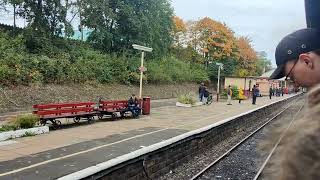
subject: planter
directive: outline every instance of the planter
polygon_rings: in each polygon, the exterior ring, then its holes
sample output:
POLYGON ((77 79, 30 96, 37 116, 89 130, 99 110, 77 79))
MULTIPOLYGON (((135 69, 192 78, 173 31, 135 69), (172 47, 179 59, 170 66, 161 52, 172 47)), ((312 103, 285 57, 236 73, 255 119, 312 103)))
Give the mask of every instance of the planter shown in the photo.
POLYGON ((24 129, 13 131, 9 131, 0 133, 0 141, 5 141, 5 140, 17 138, 27 136, 28 134, 31 135, 35 135, 44 134, 49 132, 49 127, 45 126, 41 126, 43 127, 37 127, 29 129, 24 129))

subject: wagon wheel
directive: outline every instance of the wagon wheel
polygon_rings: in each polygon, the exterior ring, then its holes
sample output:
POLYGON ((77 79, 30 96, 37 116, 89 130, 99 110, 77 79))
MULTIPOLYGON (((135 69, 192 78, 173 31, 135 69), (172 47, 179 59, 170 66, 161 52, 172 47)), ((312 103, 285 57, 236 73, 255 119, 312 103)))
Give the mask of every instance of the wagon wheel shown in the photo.
POLYGON ((116 113, 112 113, 111 115, 111 119, 114 120, 116 120, 117 116, 117 114, 116 113))
POLYGON ((80 117, 76 117, 73 119, 75 123, 79 123, 81 118, 80 117))
POLYGON ((122 119, 123 118, 125 117, 125 112, 121 112, 120 114, 122 119))
POLYGON ((94 117, 92 116, 87 118, 88 122, 89 123, 93 123, 94 121, 94 117))
POLYGON ((40 120, 40 125, 45 126, 47 124, 47 120, 42 120, 44 119, 40 120))
POLYGON ((60 126, 62 124, 60 120, 55 120, 53 121, 54 125, 55 126, 60 126))
POLYGON ((102 120, 104 115, 103 114, 99 114, 98 117, 99 120, 102 120))

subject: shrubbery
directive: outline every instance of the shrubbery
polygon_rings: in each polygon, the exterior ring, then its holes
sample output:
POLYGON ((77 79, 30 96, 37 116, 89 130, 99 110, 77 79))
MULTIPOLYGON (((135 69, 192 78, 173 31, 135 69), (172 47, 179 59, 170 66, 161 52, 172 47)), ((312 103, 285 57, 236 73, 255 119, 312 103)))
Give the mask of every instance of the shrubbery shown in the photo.
POLYGON ((183 94, 178 97, 178 102, 179 102, 183 104, 189 104, 194 105, 196 102, 195 98, 193 97, 191 93, 186 93, 188 94, 183 94))
POLYGON ((206 81, 209 79, 207 74, 203 67, 201 65, 195 64, 189 64, 179 60, 173 57, 168 57, 170 58, 167 58, 147 63, 148 70, 147 75, 148 81, 152 83, 163 83, 184 82, 195 82, 206 81))
MULTIPOLYGON (((102 53, 91 48, 87 44, 61 39, 59 38, 38 44, 38 49, 34 52, 29 52, 27 46, 30 40, 22 35, 19 35, 14 38, 5 33, 0 31, 0 85, 28 85, 34 83, 40 83, 44 84, 53 83, 59 84, 68 83, 77 83, 96 82, 103 83, 118 82, 128 84, 139 82, 139 73, 137 70, 140 65, 140 60, 139 56, 133 57, 120 56, 102 53)), ((144 78, 148 83, 163 83, 186 82, 196 82, 208 80, 208 75, 203 66, 198 64, 190 64, 182 61, 170 56, 162 59, 150 59, 147 55, 146 60, 146 66, 148 69, 144 78)))
POLYGON ((22 129, 26 129, 35 127, 36 123, 40 120, 39 119, 37 116, 33 115, 22 115, 18 117, 15 122, 16 126, 22 129))
POLYGON ((239 90, 237 86, 232 86, 232 90, 233 94, 232 98, 237 99, 239 99, 239 90))
POLYGON ((8 124, 6 124, 0 127, 0 132, 3 132, 16 130, 21 129, 27 129, 35 127, 35 125, 39 122, 39 118, 37 116, 33 115, 23 115, 19 116, 15 119, 11 120, 8 124))
MULTIPOLYGON (((239 90, 237 86, 233 86, 231 87, 232 93, 232 99, 239 99, 239 90)), ((224 89, 222 96, 225 98, 227 98, 227 89, 224 89)))

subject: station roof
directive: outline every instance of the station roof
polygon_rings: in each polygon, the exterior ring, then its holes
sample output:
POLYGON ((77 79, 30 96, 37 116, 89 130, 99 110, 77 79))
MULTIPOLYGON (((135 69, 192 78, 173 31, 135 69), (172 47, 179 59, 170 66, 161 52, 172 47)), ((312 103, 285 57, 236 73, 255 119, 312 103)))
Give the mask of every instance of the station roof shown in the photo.
MULTIPOLYGON (((275 70, 276 69, 273 69, 269 71, 260 76, 260 77, 265 78, 269 78, 275 70)), ((282 78, 278 80, 283 81, 285 80, 285 77, 282 78)))

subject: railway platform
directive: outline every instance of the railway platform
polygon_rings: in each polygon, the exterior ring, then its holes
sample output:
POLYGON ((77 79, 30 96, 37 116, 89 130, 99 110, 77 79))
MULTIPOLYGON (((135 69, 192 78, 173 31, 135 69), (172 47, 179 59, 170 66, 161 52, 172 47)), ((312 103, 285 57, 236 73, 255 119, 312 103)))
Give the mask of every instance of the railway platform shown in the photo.
POLYGON ((257 105, 252 105, 250 101, 243 101, 240 105, 237 101, 233 101, 233 106, 227 106, 225 102, 215 102, 209 106, 203 106, 191 108, 187 108, 175 107, 173 102, 165 102, 161 105, 153 105, 150 116, 144 116, 139 119, 126 119, 115 121, 102 121, 88 125, 52 131, 48 134, 2 142, 0 144, 0 179, 55 179, 103 162, 110 161, 132 152, 189 132, 218 122, 223 120, 278 101, 291 97, 291 95, 286 95, 283 97, 273 97, 272 100, 266 97, 258 98, 257 105))

